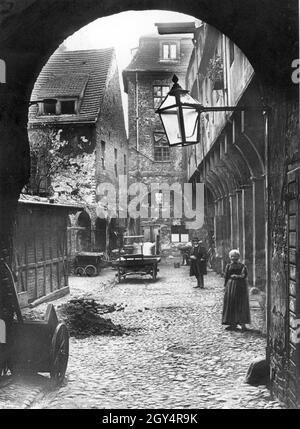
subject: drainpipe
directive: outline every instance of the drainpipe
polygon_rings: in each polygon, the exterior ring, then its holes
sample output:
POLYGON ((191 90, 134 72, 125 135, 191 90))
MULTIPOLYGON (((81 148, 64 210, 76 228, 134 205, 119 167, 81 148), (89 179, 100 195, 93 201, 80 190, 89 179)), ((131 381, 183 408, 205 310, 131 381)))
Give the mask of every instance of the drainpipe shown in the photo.
POLYGON ((229 93, 228 88, 229 84, 228 71, 227 65, 228 65, 227 46, 227 39, 225 35, 223 35, 223 45, 224 61, 224 65, 223 63, 224 69, 224 83, 225 101, 225 105, 229 105, 229 93))
MULTIPOLYGON (((197 98, 200 102, 200 86, 199 71, 200 63, 199 65, 198 47, 198 43, 197 38, 196 40, 194 35, 193 42, 195 55, 196 69, 196 80, 197 94, 197 98)), ((204 145, 202 148, 202 153, 204 173, 205 173, 205 168, 204 149, 204 145)), ((197 169, 198 165, 197 154, 195 150, 195 163, 197 169)), ((201 126, 201 116, 199 119, 200 123, 199 126, 201 126)), ((201 140, 200 143, 201 145, 201 140)))
POLYGON ((138 152, 139 150, 139 105, 138 107, 139 100, 138 89, 139 91, 138 80, 138 74, 136 71, 135 78, 135 84, 136 102, 136 140, 136 148, 138 152))
MULTIPOLYGON (((201 139, 201 131, 200 132, 200 140, 199 144, 201 145, 201 140, 202 140, 202 154, 203 176, 205 185, 204 192, 204 222, 206 223, 205 211, 208 209, 205 206, 208 200, 207 196, 206 173, 207 173, 206 164, 204 145, 204 143, 203 139, 201 139)), ((200 66, 198 52, 198 40, 196 39, 194 34, 193 43, 195 52, 196 70, 196 74, 197 94, 197 98, 201 103, 200 96, 200 85, 199 70, 200 66)), ((198 165, 197 152, 195 152, 195 161, 196 169, 198 169, 198 165)), ((199 124, 200 130, 201 130, 201 114, 199 120, 199 124)))
POLYGON ((195 51, 196 70, 196 74, 197 80, 196 78, 197 88, 197 97, 200 102, 200 90, 199 73, 198 50, 198 42, 194 37, 193 39, 193 43, 195 51))
MULTIPOLYGON (((138 72, 136 72, 135 75, 135 87, 136 101, 135 99, 136 105, 135 113, 136 117, 136 149, 137 171, 139 174, 140 170, 140 166, 139 141, 139 97, 138 90, 139 92, 138 77, 138 72)), ((136 223, 139 221, 135 220, 134 219, 135 229, 139 235, 140 232, 140 226, 136 223)), ((139 181, 139 178, 138 180, 137 176, 135 180, 139 181)))

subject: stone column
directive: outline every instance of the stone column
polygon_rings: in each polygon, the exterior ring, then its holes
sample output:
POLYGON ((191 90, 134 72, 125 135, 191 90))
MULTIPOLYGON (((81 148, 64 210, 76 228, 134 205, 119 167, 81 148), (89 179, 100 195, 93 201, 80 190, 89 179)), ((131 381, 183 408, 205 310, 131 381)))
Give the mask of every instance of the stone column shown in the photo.
POLYGON ((224 197, 219 200, 219 216, 220 222, 219 220, 220 234, 219 232, 220 240, 219 246, 220 266, 220 273, 224 273, 224 259, 225 253, 226 233, 226 226, 225 207, 226 203, 224 197))
POLYGON ((265 280, 266 282, 265 273, 265 217, 265 186, 264 177, 263 176, 259 177, 252 177, 252 193, 253 215, 253 224, 252 228, 253 232, 253 285, 263 290, 265 289, 265 280))
POLYGON ((237 189, 236 192, 236 215, 237 215, 236 219, 237 231, 236 240, 237 248, 240 252, 242 260, 244 256, 243 251, 243 217, 242 212, 243 214, 242 203, 242 189, 237 189))
POLYGON ((229 195, 226 195, 223 199, 223 259, 222 257, 223 263, 223 272, 228 261, 228 255, 229 251, 231 248, 231 219, 230 204, 229 195))
POLYGON ((229 247, 231 246, 231 223, 230 204, 230 198, 227 194, 224 200, 224 214, 226 221, 226 246, 229 247))
POLYGON ((243 236, 242 246, 243 250, 243 256, 242 260, 246 265, 248 269, 248 275, 249 283, 252 284, 253 280, 253 209, 252 186, 246 185, 242 187, 242 214, 243 236))
POLYGON ((214 238, 216 256, 215 269, 217 272, 217 262, 218 244, 218 204, 216 199, 214 202, 214 234, 215 240, 214 238))
POLYGON ((238 235, 237 226, 237 195, 233 193, 229 195, 230 203, 230 222, 231 230, 230 241, 230 245, 231 249, 239 247, 237 245, 237 233, 238 235))
POLYGON ((216 258, 216 271, 221 274, 222 268, 221 264, 222 254, 222 230, 221 209, 221 198, 215 200, 215 236, 216 258))

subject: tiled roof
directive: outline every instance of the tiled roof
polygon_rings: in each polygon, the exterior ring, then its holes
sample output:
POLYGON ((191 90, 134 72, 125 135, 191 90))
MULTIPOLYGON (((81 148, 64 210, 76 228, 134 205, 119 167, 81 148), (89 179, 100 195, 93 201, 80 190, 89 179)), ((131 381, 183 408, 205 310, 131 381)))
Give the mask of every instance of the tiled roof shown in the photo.
POLYGON ((155 34, 141 37, 139 42, 139 46, 130 64, 125 69, 123 72, 124 83, 126 89, 126 77, 128 73, 137 71, 144 72, 152 71, 163 72, 185 73, 189 62, 193 47, 191 36, 183 35, 159 35, 155 34), (172 42, 172 41, 180 43, 180 54, 178 60, 162 60, 160 56, 162 42, 172 42))
POLYGON ((47 98, 54 98, 79 97, 83 92, 83 96, 80 108, 79 113, 75 115, 63 115, 39 116, 36 114, 38 106, 34 105, 30 108, 30 123, 51 122, 96 122, 102 102, 109 69, 115 54, 113 48, 98 50, 58 51, 54 53, 42 70, 35 84, 30 101, 35 102, 47 98))
POLYGON ((41 87, 36 97, 40 100, 47 98, 64 97, 79 97, 84 91, 87 83, 89 79, 89 75, 86 74, 84 75, 77 73, 69 73, 65 75, 59 75, 57 74, 49 77, 41 87))

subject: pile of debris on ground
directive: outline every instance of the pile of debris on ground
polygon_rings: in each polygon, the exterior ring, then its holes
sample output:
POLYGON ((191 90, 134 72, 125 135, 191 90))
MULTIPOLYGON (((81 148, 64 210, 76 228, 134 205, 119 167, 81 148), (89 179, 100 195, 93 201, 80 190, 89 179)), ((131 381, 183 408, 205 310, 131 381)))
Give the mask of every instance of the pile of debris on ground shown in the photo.
POLYGON ((101 304, 92 299, 81 298, 79 299, 71 299, 69 302, 58 307, 57 312, 59 318, 65 323, 68 328, 70 336, 78 338, 84 338, 89 336, 102 335, 120 336, 126 334, 125 330, 120 325, 116 325, 108 318, 101 317, 101 315, 124 310, 123 305, 113 304, 111 305, 101 304))

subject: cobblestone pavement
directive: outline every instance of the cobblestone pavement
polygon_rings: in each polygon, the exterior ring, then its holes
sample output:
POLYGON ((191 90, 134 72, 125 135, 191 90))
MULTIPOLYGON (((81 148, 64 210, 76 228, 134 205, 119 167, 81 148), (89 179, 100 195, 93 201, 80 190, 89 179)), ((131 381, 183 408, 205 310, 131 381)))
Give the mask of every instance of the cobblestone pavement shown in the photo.
MULTIPOLYGON (((125 310, 107 315, 113 322, 131 330, 129 335, 118 337, 97 336, 84 339, 70 339, 70 357, 65 385, 58 390, 41 394, 37 390, 34 405, 31 398, 24 406, 39 409, 107 409, 122 408, 127 409, 186 408, 211 409, 228 408, 280 408, 279 404, 271 400, 268 390, 263 386, 253 387, 244 383, 245 374, 251 362, 257 358, 264 358, 266 340, 258 331, 262 323, 260 310, 252 310, 252 332, 226 332, 221 324, 223 288, 223 279, 211 272, 205 277, 206 286, 204 290, 193 288, 196 279, 188 277, 188 267, 175 268, 161 265, 158 280, 154 282, 148 278, 128 278, 120 284, 114 282, 115 272, 110 269, 104 270, 98 278, 70 278, 71 296, 55 301, 55 306, 59 305, 74 297, 90 297, 107 304, 125 304, 125 310)), ((47 305, 43 304, 37 308, 43 314, 47 305)))
POLYGON ((37 375, 38 376, 16 377, 5 377, 0 383, 0 409, 25 409, 30 407, 38 396, 43 394, 49 383, 45 377, 37 375))

